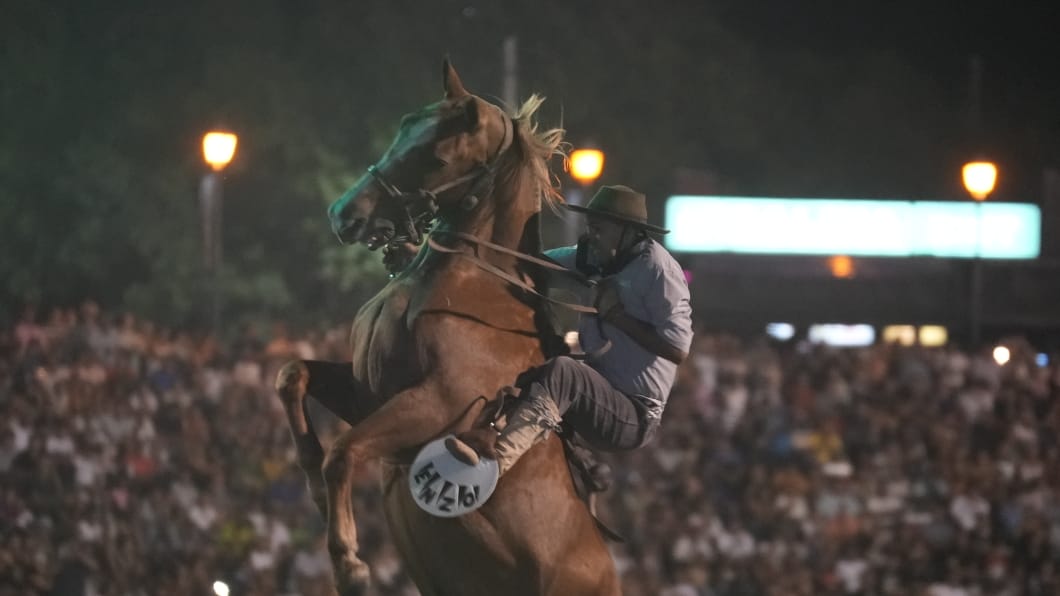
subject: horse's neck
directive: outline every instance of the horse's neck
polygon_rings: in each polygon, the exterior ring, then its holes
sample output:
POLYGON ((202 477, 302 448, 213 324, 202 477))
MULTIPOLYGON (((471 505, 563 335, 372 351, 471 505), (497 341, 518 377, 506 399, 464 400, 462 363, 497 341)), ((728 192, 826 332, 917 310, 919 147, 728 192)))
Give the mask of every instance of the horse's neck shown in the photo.
POLYGON ((536 255, 542 251, 541 225, 540 220, 541 215, 540 208, 532 213, 525 223, 521 240, 518 249, 525 254, 536 255))
MULTIPOLYGON (((528 254, 537 254, 541 250, 540 215, 540 200, 535 191, 516 180, 514 183, 497 187, 493 194, 479 212, 471 215, 462 225, 446 226, 450 230, 463 232, 483 241, 528 254)), ((517 266, 517 260, 511 256, 489 250, 480 250, 479 255, 485 260, 496 266, 510 270, 517 266)))

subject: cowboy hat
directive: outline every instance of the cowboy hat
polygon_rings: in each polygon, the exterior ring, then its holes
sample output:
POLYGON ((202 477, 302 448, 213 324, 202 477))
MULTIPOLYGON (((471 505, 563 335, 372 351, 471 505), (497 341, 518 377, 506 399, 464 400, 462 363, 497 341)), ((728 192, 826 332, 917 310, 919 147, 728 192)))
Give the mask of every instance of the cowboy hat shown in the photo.
POLYGON ((639 227, 651 232, 662 234, 666 234, 670 231, 663 228, 647 222, 647 212, 645 195, 626 186, 617 185, 613 186, 604 186, 599 189, 586 206, 567 204, 563 205, 569 210, 603 218, 639 227))

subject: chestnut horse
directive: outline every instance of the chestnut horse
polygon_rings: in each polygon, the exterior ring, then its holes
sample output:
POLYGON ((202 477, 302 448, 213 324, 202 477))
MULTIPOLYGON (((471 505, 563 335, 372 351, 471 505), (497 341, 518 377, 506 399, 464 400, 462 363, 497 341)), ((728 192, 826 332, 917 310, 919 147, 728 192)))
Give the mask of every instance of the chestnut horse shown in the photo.
POLYGON ((403 117, 396 139, 380 160, 328 209, 332 228, 343 242, 362 242, 373 248, 411 236, 415 242, 424 221, 433 220, 432 244, 358 312, 351 331, 352 367, 348 363, 290 362, 281 370, 276 383, 314 500, 327 520, 327 542, 340 594, 363 594, 369 583, 369 567, 359 558, 351 480, 356 466, 373 458, 382 461, 385 513, 391 536, 422 595, 612 595, 620 592, 617 575, 604 540, 571 482, 561 441, 554 436, 534 447, 502 478, 493 496, 480 509, 456 518, 434 517, 417 507, 409 490, 408 467, 420 446, 447 433, 467 430, 498 390, 545 359, 544 332, 534 296, 510 281, 529 280, 538 273, 498 247, 533 254, 540 250, 539 216, 543 204, 561 200, 553 185, 548 162, 560 149, 562 130, 538 131, 533 116, 542 100, 533 96, 514 115, 466 91, 448 60, 443 66, 445 99, 403 117), (303 407, 308 394, 351 425, 325 454, 303 407), (478 260, 440 249, 445 247, 478 251, 478 260))

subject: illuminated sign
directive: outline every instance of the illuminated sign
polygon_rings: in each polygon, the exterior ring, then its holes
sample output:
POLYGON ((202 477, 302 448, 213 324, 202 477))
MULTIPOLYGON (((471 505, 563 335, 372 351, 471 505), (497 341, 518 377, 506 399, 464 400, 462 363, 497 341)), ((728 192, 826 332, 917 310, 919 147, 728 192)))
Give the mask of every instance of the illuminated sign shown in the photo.
POLYGON ((810 326, 808 333, 808 338, 811 343, 822 344, 838 347, 859 347, 872 345, 875 340, 875 329, 869 324, 815 324, 810 326))
POLYGON ((670 197, 666 206, 665 227, 673 231, 663 239, 669 249, 679 252, 712 252, 903 257, 922 256, 957 258, 1030 259, 1038 257, 1040 251, 1041 217, 1039 206, 1023 203, 874 200, 798 199, 679 195, 670 197))

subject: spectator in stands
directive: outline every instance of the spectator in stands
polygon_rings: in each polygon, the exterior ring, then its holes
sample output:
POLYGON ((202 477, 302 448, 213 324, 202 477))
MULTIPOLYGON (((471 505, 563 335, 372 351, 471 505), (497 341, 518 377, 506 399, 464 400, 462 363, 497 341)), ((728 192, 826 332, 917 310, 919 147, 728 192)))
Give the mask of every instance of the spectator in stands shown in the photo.
MULTIPOLYGON (((653 445, 613 460, 616 484, 598 503, 605 520, 629 539, 613 550, 628 595, 857 594, 1060 594, 1060 367, 1055 359, 1041 367, 1031 346, 1011 340, 1011 361, 1000 367, 985 353, 881 345, 845 350, 700 333, 676 379, 662 431, 653 445)), ((116 318, 88 301, 78 309, 53 309, 45 323, 29 308, 0 339, 0 594, 206 594, 215 580, 224 579, 236 593, 331 594, 331 576, 320 517, 309 499, 265 374, 273 360, 294 352, 339 360, 345 352, 346 328, 299 332, 277 324, 268 338, 249 325, 234 345, 152 324, 125 313, 116 318)), ((379 515, 359 517, 361 541, 383 595, 415 594, 379 515)), ((356 497, 360 511, 379 510, 378 485, 370 468, 361 478, 356 497)), ((317 426, 326 442, 342 425, 328 417, 317 426)))

